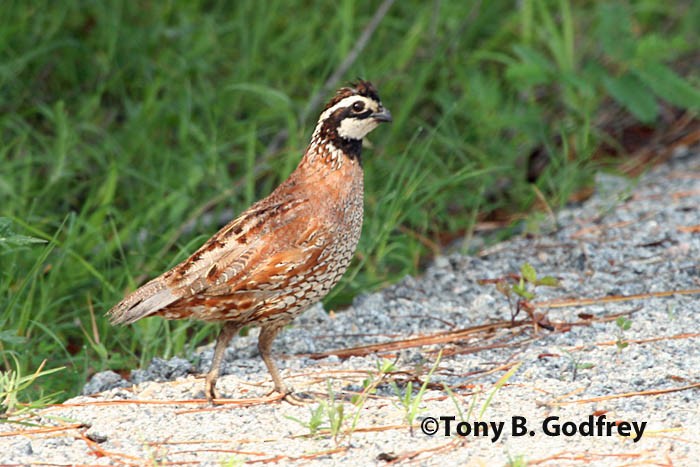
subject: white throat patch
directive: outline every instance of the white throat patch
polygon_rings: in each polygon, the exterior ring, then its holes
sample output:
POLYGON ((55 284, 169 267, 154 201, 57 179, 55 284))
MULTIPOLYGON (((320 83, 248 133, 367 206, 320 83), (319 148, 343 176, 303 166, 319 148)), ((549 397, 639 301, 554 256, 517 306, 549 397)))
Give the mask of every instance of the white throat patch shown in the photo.
POLYGON ((378 126, 378 122, 372 118, 358 119, 360 118, 346 118, 341 121, 337 131, 338 135, 342 138, 347 139, 361 140, 370 132, 378 126))

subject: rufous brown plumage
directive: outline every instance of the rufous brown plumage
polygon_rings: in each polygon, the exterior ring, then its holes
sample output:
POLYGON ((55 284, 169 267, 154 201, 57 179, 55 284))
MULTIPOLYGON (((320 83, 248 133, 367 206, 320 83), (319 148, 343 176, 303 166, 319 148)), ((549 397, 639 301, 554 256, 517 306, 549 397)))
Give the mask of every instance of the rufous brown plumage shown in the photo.
POLYGON ((218 232, 186 260, 131 293, 108 312, 114 324, 128 324, 149 316, 159 316, 169 319, 191 318, 224 323, 216 344, 211 368, 206 378, 205 394, 209 401, 219 397, 215 387, 224 353, 230 340, 243 325, 255 325, 261 328, 258 344, 259 351, 272 377, 275 390, 287 396, 293 392, 284 385, 271 353, 272 342, 282 328, 310 306, 322 299, 339 280, 349 265, 361 233, 363 214, 363 196, 362 139, 380 123, 391 121, 391 115, 383 106, 372 83, 360 80, 352 86, 340 89, 324 108, 305 153, 296 170, 267 197, 257 202, 218 232))

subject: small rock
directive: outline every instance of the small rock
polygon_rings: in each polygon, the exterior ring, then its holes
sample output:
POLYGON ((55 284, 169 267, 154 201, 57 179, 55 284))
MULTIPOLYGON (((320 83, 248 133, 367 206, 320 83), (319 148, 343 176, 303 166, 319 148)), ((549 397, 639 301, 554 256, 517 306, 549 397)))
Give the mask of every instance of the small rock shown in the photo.
POLYGON ((183 377, 192 372, 193 366, 191 362, 181 357, 174 357, 168 360, 155 357, 146 370, 133 370, 131 379, 134 384, 139 384, 148 381, 166 381, 173 380, 179 377, 183 377))
POLYGON ((111 389, 127 387, 131 385, 114 371, 109 370, 107 371, 99 372, 94 375, 83 388, 82 395, 89 395, 103 392, 111 389))

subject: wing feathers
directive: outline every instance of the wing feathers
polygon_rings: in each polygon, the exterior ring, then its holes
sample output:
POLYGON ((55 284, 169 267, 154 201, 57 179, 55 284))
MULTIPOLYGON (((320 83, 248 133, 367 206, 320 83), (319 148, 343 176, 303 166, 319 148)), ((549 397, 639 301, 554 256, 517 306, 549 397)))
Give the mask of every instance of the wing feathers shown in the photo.
POLYGON ((286 199, 275 203, 254 205, 222 229, 186 260, 138 289, 121 301, 108 312, 111 321, 116 324, 130 324, 144 317, 158 313, 179 300, 186 299, 200 293, 211 295, 228 293, 236 288, 236 283, 255 273, 258 267, 267 264, 267 255, 276 254, 274 242, 269 241, 276 231, 295 222, 305 208, 307 199, 286 199))

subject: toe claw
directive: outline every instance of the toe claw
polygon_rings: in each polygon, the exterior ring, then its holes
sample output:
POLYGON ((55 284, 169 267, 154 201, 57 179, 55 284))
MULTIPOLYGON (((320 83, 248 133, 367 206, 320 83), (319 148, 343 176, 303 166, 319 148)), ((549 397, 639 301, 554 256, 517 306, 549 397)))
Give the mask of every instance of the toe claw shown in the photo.
POLYGON ((306 393, 300 392, 296 392, 291 388, 289 388, 282 392, 283 396, 283 400, 291 405, 300 406, 315 402, 315 398, 311 395, 306 393))

